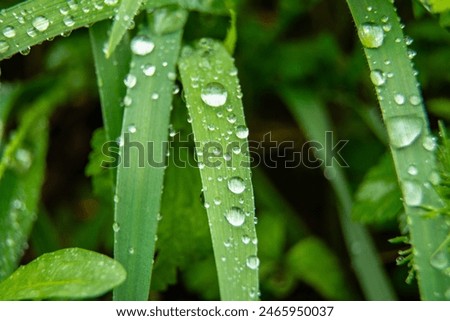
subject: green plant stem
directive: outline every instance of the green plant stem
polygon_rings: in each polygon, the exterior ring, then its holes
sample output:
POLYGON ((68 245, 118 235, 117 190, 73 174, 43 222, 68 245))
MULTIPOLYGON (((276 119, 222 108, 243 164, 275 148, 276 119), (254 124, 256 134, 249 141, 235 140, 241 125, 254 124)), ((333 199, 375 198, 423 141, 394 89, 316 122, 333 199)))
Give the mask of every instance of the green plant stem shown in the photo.
POLYGON ((416 272, 421 296, 425 300, 437 300, 450 299, 450 277, 444 273, 449 261, 449 252, 435 253, 449 234, 449 227, 442 216, 430 218, 426 216, 425 207, 438 208, 442 206, 442 202, 432 186, 430 179, 436 173, 435 144, 430 134, 427 115, 425 111, 415 74, 410 58, 411 53, 407 47, 395 8, 391 1, 357 0, 347 0, 353 17, 360 34, 364 24, 369 23, 379 29, 382 43, 375 46, 368 44, 363 34, 361 38, 372 75, 381 75, 385 82, 374 81, 383 117, 388 133, 391 150, 402 194, 414 257, 414 268, 416 272), (418 175, 411 175, 408 170, 414 167, 418 175))

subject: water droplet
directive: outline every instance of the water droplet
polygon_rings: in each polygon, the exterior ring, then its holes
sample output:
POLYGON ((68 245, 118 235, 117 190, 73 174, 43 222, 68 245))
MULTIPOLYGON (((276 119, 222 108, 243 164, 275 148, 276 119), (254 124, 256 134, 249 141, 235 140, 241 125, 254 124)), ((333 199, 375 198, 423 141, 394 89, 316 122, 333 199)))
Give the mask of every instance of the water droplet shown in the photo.
POLYGON ((130 247, 128 250, 128 252, 131 256, 132 255, 136 252, 135 251, 134 247, 130 247))
POLYGON ((104 0, 104 3, 109 6, 112 6, 117 4, 118 2, 118 0, 104 0))
POLYGON ((113 231, 115 232, 119 232, 120 230, 120 225, 116 222, 114 222, 112 228, 113 226, 113 231))
POLYGON ((238 227, 242 226, 245 220, 245 215, 241 208, 237 207, 233 207, 225 213, 225 217, 228 222, 232 225, 236 227, 238 227))
POLYGON ((48 19, 42 16, 37 16, 32 22, 33 27, 37 30, 41 32, 46 31, 49 26, 50 23, 48 19))
POLYGON ((409 49, 408 48, 407 53, 409 59, 413 59, 417 54, 417 52, 415 50, 409 49))
POLYGON ((16 33, 15 28, 11 26, 8 26, 3 29, 3 35, 7 38, 11 38, 15 37, 16 33))
POLYGON ((232 113, 227 116, 227 120, 230 124, 234 124, 236 122, 237 118, 235 114, 233 113, 232 113))
POLYGON ((241 126, 237 126, 236 131, 236 136, 241 139, 244 139, 248 137, 249 133, 249 131, 247 127, 240 125, 241 126))
POLYGON ((403 148, 408 146, 412 144, 420 135, 422 130, 423 124, 422 120, 417 117, 401 116, 397 116, 391 118, 386 121, 386 125, 390 139, 391 145, 396 148, 403 148))
POLYGON ((73 17, 69 16, 65 16, 63 20, 63 22, 67 27, 71 27, 75 25, 75 20, 74 22, 73 17))
POLYGON ((130 96, 126 95, 124 98, 123 102, 124 106, 128 107, 129 106, 132 104, 132 98, 130 96))
POLYGON ((422 146, 428 151, 434 151, 436 148, 437 147, 436 138, 432 136, 428 136, 424 138, 422 146))
POLYGON ((220 198, 215 198, 213 201, 216 206, 217 204, 217 206, 221 204, 222 202, 220 198))
POLYGON ((430 260, 430 264, 437 269, 441 270, 447 267, 449 262, 448 261, 448 257, 445 251, 446 249, 442 250, 440 250, 436 252, 431 256, 430 260))
POLYGON ((411 95, 409 99, 409 102, 414 106, 416 106, 420 104, 421 102, 421 98, 419 96, 415 95, 411 95))
POLYGON ((0 41, 0 54, 3 53, 5 53, 9 48, 9 47, 8 43, 4 41, 0 41))
POLYGON ((378 48, 383 44, 384 38, 384 32, 382 28, 378 25, 374 23, 368 22, 361 25, 358 31, 358 33, 360 40, 364 47, 369 48, 378 48))
POLYGON ((154 50, 155 45, 154 44, 148 37, 142 35, 140 36, 136 36, 131 42, 131 49, 133 53, 137 55, 144 56, 150 53, 154 50))
POLYGON ((236 194, 240 194, 244 192, 246 188, 245 183, 243 179, 237 176, 233 177, 228 180, 228 187, 230 191, 236 194))
POLYGON ((204 103, 209 106, 214 107, 218 107, 222 106, 226 103, 228 95, 227 91, 223 85, 217 82, 211 82, 206 85, 201 91, 201 98, 204 103))
POLYGON ((375 86, 380 86, 385 84, 386 78, 384 74, 381 70, 376 69, 370 72, 370 78, 372 82, 375 86))
POLYGON ((136 133, 137 129, 135 125, 133 124, 132 124, 128 126, 128 129, 129 133, 136 133))
POLYGON ((255 270, 259 267, 260 261, 258 257, 253 255, 247 257, 246 262, 247 267, 253 270, 255 270))
POLYGON ((402 185, 403 190, 403 194, 404 200, 406 205, 411 206, 418 206, 421 204, 423 195, 421 186, 417 183, 413 181, 405 180, 402 185))
POLYGON ((400 94, 399 95, 398 93, 394 95, 394 101, 399 105, 403 105, 405 103, 405 99, 404 95, 400 94))
POLYGON ((250 243, 251 239, 248 235, 243 235, 241 239, 243 243, 244 244, 246 245, 250 243))
POLYGON ((150 64, 146 64, 141 67, 141 68, 144 75, 150 77, 154 75, 156 71, 156 67, 154 65, 150 64))
POLYGON ((132 88, 136 85, 137 81, 137 77, 132 74, 129 74, 125 77, 124 82, 125 86, 128 88, 132 88))
POLYGON ((159 98, 159 94, 158 93, 154 93, 151 95, 151 99, 154 100, 158 100, 159 98))
POLYGON ((413 43, 413 39, 409 36, 405 36, 405 44, 408 46, 412 44, 413 43))
POLYGON ((418 170, 416 166, 412 165, 411 164, 408 168, 408 174, 413 175, 411 176, 416 176, 418 174, 418 170))
POLYGON ((118 195, 114 195, 113 199, 114 203, 118 203, 119 201, 119 196, 118 195))
POLYGON ((438 186, 440 184, 441 180, 439 173, 435 171, 432 171, 429 176, 429 180, 434 186, 438 186))

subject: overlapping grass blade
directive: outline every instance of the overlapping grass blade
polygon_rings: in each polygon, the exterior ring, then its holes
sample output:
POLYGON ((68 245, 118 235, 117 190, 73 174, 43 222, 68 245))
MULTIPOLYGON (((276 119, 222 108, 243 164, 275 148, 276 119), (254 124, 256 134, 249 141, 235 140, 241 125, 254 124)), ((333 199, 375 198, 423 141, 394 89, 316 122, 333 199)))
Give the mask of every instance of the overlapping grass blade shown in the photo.
POLYGON ((440 251, 440 247, 449 233, 449 227, 443 216, 427 217, 425 208, 438 208, 442 206, 442 202, 432 186, 436 183, 435 139, 430 134, 428 120, 411 61, 415 53, 407 47, 409 40, 404 38, 399 20, 394 7, 390 1, 356 0, 347 0, 358 31, 371 72, 371 79, 376 89, 382 113, 389 137, 389 141, 399 183, 402 190, 404 207, 406 212, 411 243, 413 247, 414 257, 413 265, 417 275, 421 296, 424 300, 438 300, 449 299, 450 278, 444 272, 450 263, 450 254, 448 250, 440 251), (411 176, 411 172, 418 174, 411 176))
POLYGON ((124 100, 125 108, 120 145, 121 160, 118 167, 115 201, 115 258, 125 266, 128 275, 126 282, 114 291, 114 300, 147 300, 150 286, 158 216, 160 209, 161 196, 166 158, 166 146, 169 124, 176 63, 181 41, 182 29, 167 33, 156 33, 152 24, 149 28, 143 26, 137 36, 131 41, 132 57, 131 68, 126 80, 128 90, 124 100))
POLYGON ((331 125, 328 117, 324 109, 319 100, 309 94, 294 90, 285 90, 282 95, 296 120, 303 129, 310 140, 318 143, 323 148, 317 148, 317 157, 321 160, 326 174, 330 176, 330 181, 339 202, 340 220, 344 236, 354 269, 365 295, 368 300, 395 300, 395 295, 382 267, 372 240, 366 229, 358 223, 353 222, 351 218, 352 198, 351 192, 341 166, 343 164, 337 164, 330 152, 330 148, 327 151, 326 132, 331 130, 331 125))
MULTIPOLYGON (((108 58, 111 56, 127 31, 134 22, 134 18, 138 12, 143 2, 148 0, 122 0, 115 16, 110 35, 107 48, 105 53, 108 58)), ((148 1, 151 3, 153 1, 148 1)))
POLYGON ((19 52, 25 53, 29 51, 31 46, 36 45, 60 35, 64 35, 75 29, 112 17, 118 4, 110 1, 100 5, 95 1, 84 1, 80 3, 74 0, 29 0, 12 7, 5 9, 2 13, 0 20, 2 31, 0 34, 0 60, 13 55, 19 52))
POLYGON ((113 141, 120 137, 123 117, 123 98, 126 93, 126 88, 124 85, 123 80, 128 72, 130 61, 130 47, 128 35, 125 35, 113 54, 107 60, 104 53, 104 44, 108 41, 108 37, 107 33, 111 26, 111 21, 103 21, 97 23, 89 29, 96 70, 97 78, 102 109, 103 122, 106 133, 106 136, 109 141, 113 141))
POLYGON ((259 260, 257 256, 253 193, 250 168, 249 152, 247 140, 248 130, 245 123, 237 74, 232 58, 220 43, 209 39, 203 39, 196 43, 196 48, 184 47, 179 66, 187 105, 192 122, 198 160, 202 181, 205 206, 207 210, 219 282, 221 296, 222 300, 258 300, 258 274, 259 260))

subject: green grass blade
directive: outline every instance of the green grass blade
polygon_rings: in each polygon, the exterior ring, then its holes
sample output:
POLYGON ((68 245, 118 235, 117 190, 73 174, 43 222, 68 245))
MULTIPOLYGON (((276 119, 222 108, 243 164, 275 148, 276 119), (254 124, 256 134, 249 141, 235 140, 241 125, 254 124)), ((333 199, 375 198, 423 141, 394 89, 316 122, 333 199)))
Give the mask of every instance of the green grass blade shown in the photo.
MULTIPOLYGON (((390 284, 383 270, 374 245, 367 230, 361 225, 352 221, 351 217, 352 201, 352 196, 351 191, 342 169, 337 163, 328 157, 333 157, 325 153, 325 147, 317 151, 317 157, 325 162, 328 158, 329 165, 324 170, 334 177, 330 181, 338 200, 339 204, 340 219, 344 237, 347 245, 355 272, 365 295, 368 300, 394 300, 395 296, 390 284)), ((302 92, 291 90, 286 90, 282 95, 296 120, 305 132, 309 139, 320 144, 319 146, 327 146, 325 135, 326 132, 331 130, 331 124, 323 106, 318 99, 302 92)))
POLYGON ((192 123, 203 188, 205 203, 207 210, 222 300, 258 300, 258 265, 254 212, 253 192, 247 141, 248 131, 245 123, 237 74, 232 58, 220 43, 207 39, 202 39, 197 44, 195 49, 188 47, 184 48, 179 67, 188 108, 192 123))
POLYGON ((119 263, 104 255, 79 248, 69 248, 50 253, 44 254, 28 264, 19 268, 8 278, 0 283, 0 300, 32 300, 55 299, 81 299, 95 297, 103 294, 124 281, 126 277, 126 273, 123 267, 119 263))
POLYGON ((31 106, 24 114, 17 130, 4 149, 0 164, 0 254, 0 279, 4 278, 14 271, 21 257, 35 219, 39 198, 39 193, 44 177, 45 161, 48 136, 48 119, 50 111, 64 99, 66 93, 58 87, 46 93, 31 106))
POLYGON ((154 8, 167 6, 178 5, 183 8, 190 11, 197 11, 210 14, 223 15, 229 14, 228 13, 227 1, 219 0, 203 0, 199 1, 185 0, 149 0, 146 5, 148 10, 153 10, 154 8))
POLYGON ((105 4, 99 5, 94 1, 84 1, 81 5, 78 1, 70 0, 29 0, 4 10, 0 19, 0 23, 2 27, 3 31, 0 35, 0 60, 13 55, 19 52, 28 52, 31 46, 39 44, 62 34, 66 34, 73 30, 93 23, 102 20, 108 19, 113 15, 117 5, 109 5, 105 4), (3 27, 8 28, 9 32, 5 33, 3 27))
POLYGON ((126 93, 126 88, 124 85, 123 80, 128 72, 129 68, 130 60, 129 40, 127 36, 123 37, 121 42, 109 59, 106 59, 103 45, 107 42, 108 38, 107 33, 111 26, 111 21, 103 21, 97 23, 89 29, 90 33, 91 43, 94 57, 100 97, 101 101, 103 121, 108 140, 113 141, 120 137, 123 118, 123 98, 126 93))
POLYGON ((151 278, 152 261, 154 254, 157 219, 160 208, 166 153, 163 143, 167 141, 176 64, 181 41, 182 30, 164 34, 156 34, 149 29, 144 27, 130 43, 133 53, 130 73, 127 78, 128 90, 124 100, 125 106, 122 136, 120 145, 121 161, 118 168, 115 201, 115 258, 124 265, 128 274, 126 282, 114 291, 114 300, 147 300, 151 278))
POLYGON ((403 198, 414 256, 414 267, 416 271, 422 300, 438 300, 449 299, 450 277, 443 272, 449 267, 450 253, 437 251, 449 233, 449 227, 444 217, 438 216, 432 218, 426 217, 424 207, 437 208, 442 206, 442 202, 432 186, 430 179, 436 171, 435 144, 430 134, 428 121, 410 57, 414 55, 408 48, 393 4, 389 1, 357 0, 347 0, 358 31, 371 72, 371 78, 377 92, 384 121, 388 132, 390 145, 398 179, 402 190, 403 198), (417 171, 417 175, 411 176, 409 169, 413 166, 417 171), (439 253, 438 257, 433 255, 439 253))
MULTIPOLYGON (((122 0, 115 16, 114 20, 110 34, 108 45, 105 52, 107 59, 111 56, 127 31, 134 22, 134 18, 138 12, 144 0, 122 0)), ((149 3, 153 3, 150 0, 149 3)))

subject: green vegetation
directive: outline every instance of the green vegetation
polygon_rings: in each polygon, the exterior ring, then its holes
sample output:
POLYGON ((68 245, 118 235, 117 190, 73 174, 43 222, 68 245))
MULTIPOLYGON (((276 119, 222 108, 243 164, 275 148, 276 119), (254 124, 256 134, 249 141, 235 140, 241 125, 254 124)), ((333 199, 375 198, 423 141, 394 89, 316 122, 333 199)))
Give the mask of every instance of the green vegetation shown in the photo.
POLYGON ((394 4, 390 1, 275 0, 263 2, 251 0, 139 0, 5 0, 0 5, 0 300, 84 299, 91 298, 122 300, 260 300, 450 300, 450 149, 445 122, 450 120, 449 75, 446 69, 450 55, 450 6, 449 1, 425 0, 394 4))

